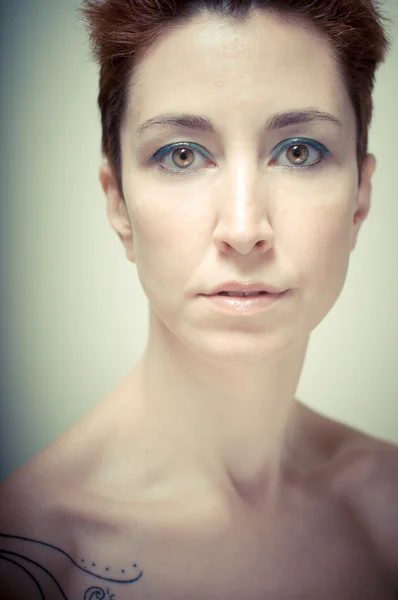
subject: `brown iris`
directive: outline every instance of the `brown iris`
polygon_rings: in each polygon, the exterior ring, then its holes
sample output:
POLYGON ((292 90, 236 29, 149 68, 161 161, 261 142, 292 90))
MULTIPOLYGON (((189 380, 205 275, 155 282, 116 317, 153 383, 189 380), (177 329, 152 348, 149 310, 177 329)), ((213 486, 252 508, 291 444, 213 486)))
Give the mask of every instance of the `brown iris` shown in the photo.
POLYGON ((291 146, 287 152, 287 156, 290 162, 294 164, 301 164, 307 161, 309 157, 309 150, 305 145, 301 144, 296 144, 291 146))
POLYGON ((190 155, 193 155, 193 151, 188 148, 184 148, 182 147, 173 151, 172 155, 172 159, 175 164, 179 167, 183 167, 190 166, 191 163, 192 165, 192 160, 189 159, 190 155), (177 156, 180 160, 181 158, 182 163, 179 164, 179 159, 176 163, 175 157, 177 156))

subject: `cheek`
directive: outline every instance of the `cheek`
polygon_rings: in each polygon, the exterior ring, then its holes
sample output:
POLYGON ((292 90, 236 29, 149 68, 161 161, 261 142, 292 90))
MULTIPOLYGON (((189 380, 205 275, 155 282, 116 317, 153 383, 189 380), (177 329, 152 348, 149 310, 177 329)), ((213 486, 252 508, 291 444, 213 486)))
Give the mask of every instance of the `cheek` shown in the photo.
POLYGON ((354 202, 357 188, 354 172, 348 169, 334 173, 335 177, 330 177, 327 171, 311 181, 311 186, 308 182, 295 183, 294 189, 284 189, 280 202, 284 209, 278 216, 279 227, 286 233, 281 241, 281 249, 287 248, 286 252, 299 276, 309 284, 325 277, 332 279, 346 274, 350 253, 354 202))
MULTIPOLYGON (((192 223, 192 219, 181 204, 181 200, 172 202, 168 198, 162 203, 159 198, 155 199, 147 192, 146 197, 141 193, 139 200, 132 204, 131 213, 133 225, 133 238, 135 261, 137 270, 142 286, 148 297, 156 302, 156 295, 162 294, 162 302, 167 301, 167 297, 173 294, 173 289, 180 290, 190 275, 198 259, 195 255, 195 238, 199 229, 192 223)), ((159 194, 158 188, 155 193, 159 194)))
MULTIPOLYGON (((351 241, 354 203, 357 191, 357 185, 354 169, 346 169, 334 172, 331 177, 329 171, 321 172, 310 180, 305 177, 301 180, 294 177, 294 185, 289 180, 279 197, 279 204, 284 208, 278 211, 278 227, 275 231, 281 263, 292 276, 292 280, 298 289, 299 306, 304 320, 306 330, 313 330, 331 309, 340 295, 346 280, 351 249, 351 241)), ((280 184, 278 191, 282 188, 280 184)))
POLYGON ((351 242, 351 218, 350 202, 346 200, 332 203, 328 205, 324 204, 322 208, 308 220, 296 241, 296 254, 291 255, 294 261, 293 268, 299 277, 298 284, 301 288, 304 304, 310 308, 308 315, 310 321, 309 328, 313 330, 331 309, 341 294, 347 275, 349 263, 351 242))
POLYGON ((325 213, 322 218, 317 221, 312 243, 314 251, 313 258, 311 262, 316 275, 315 281, 317 281, 321 289, 326 289, 326 282, 330 292, 335 285, 336 291, 340 290, 346 276, 349 262, 351 237, 350 218, 349 211, 345 210, 336 210, 325 213))

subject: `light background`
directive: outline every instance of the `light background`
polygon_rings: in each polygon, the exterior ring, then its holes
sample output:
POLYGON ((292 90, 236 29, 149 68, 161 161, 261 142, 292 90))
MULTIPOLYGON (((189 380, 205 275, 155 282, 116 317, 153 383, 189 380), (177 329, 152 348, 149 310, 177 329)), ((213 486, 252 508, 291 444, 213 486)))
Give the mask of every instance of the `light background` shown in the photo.
MULTIPOLYGON (((86 33, 76 11, 78 0, 17 0, 13 3, 0 1, 1 20, 0 43, 1 186, 0 225, 1 302, 0 325, 1 347, 1 479, 49 444, 109 393, 136 363, 144 350, 148 328, 147 303, 134 266, 126 260, 120 241, 107 222, 105 198, 98 179, 100 159, 100 119, 96 104, 98 89, 97 67, 90 59, 86 33)), ((388 61, 378 72, 375 96, 375 113, 370 138, 370 150, 379 158, 374 182, 372 208, 352 257, 346 285, 334 308, 312 335, 297 397, 314 409, 377 436, 398 443, 398 179, 398 0, 385 1, 385 11, 392 19, 393 49, 388 61)))

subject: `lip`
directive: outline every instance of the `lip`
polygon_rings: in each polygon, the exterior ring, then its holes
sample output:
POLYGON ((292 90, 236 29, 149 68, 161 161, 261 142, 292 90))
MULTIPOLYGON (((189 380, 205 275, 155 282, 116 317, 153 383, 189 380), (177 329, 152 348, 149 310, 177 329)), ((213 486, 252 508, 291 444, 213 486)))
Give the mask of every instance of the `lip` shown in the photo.
POLYGON ((203 298, 207 299, 213 307, 226 312, 237 315, 248 315, 261 312, 268 309, 272 306, 276 306, 280 300, 289 295, 289 289, 284 292, 275 294, 269 293, 257 296, 237 297, 214 295, 206 295, 202 294, 203 298))
POLYGON ((271 294, 280 294, 286 291, 286 289, 281 289, 264 282, 241 282, 236 280, 222 283, 218 285, 210 291, 201 295, 209 296, 213 296, 218 294, 221 292, 244 292, 248 293, 253 292, 265 292, 271 294))

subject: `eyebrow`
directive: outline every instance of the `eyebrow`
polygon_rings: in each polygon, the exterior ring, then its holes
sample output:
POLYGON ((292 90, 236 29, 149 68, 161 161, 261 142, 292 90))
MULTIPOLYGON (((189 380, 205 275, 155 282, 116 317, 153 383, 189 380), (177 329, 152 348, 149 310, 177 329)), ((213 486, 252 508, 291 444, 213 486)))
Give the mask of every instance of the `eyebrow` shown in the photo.
MULTIPOLYGON (((202 115, 184 114, 160 114, 147 120, 138 127, 136 131, 137 135, 141 135, 144 131, 156 126, 167 126, 176 127, 213 134, 217 133, 217 129, 210 119, 202 115)), ((340 127, 344 127, 343 122, 334 115, 317 109, 305 109, 273 114, 268 119, 265 126, 265 131, 269 132, 295 125, 299 125, 316 121, 325 121, 330 122, 340 127)))

